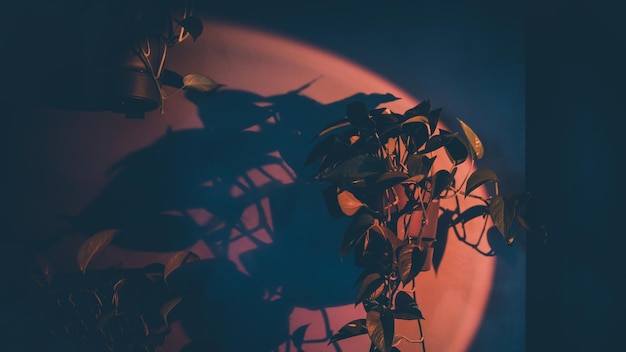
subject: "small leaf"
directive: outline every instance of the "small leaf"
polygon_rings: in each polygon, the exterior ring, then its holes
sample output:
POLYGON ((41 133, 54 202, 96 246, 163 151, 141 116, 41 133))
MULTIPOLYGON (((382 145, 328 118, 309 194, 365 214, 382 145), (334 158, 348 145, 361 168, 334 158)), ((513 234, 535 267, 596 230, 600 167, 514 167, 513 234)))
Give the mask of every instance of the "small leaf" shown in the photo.
POLYGON ((429 121, 430 129, 431 133, 434 133, 436 129, 442 110, 441 108, 433 110, 429 112, 429 121))
POLYGON ((424 319, 423 315, 414 299, 407 293, 403 291, 399 291, 395 298, 395 309, 393 312, 394 318, 398 319, 407 320, 411 320, 424 319))
POLYGON ((365 298, 376 299, 382 292, 384 288, 384 278, 378 273, 371 273, 365 277, 362 283, 359 291, 355 300, 355 306, 362 302, 365 298))
POLYGON ((200 18, 193 16, 188 16, 181 21, 177 21, 179 25, 181 25, 185 30, 187 32, 191 35, 194 41, 200 36, 203 30, 203 24, 200 18))
MULTIPOLYGON (((443 146, 450 160, 455 166, 460 164, 464 162, 467 158, 469 154, 468 150, 466 146, 462 140, 458 136, 443 146)), ((439 131, 443 134, 451 134, 450 132, 442 130, 439 131)))
POLYGON ((338 203, 341 210, 345 215, 350 216, 354 215, 360 208, 364 206, 364 203, 359 200, 354 194, 347 190, 343 190, 338 193, 337 196, 338 203))
POLYGON ((366 319, 358 319, 350 322, 346 324, 335 334, 331 338, 328 343, 328 345, 335 342, 348 338, 361 335, 368 333, 366 325, 366 319))
POLYGON ((505 207, 504 200, 502 196, 495 196, 492 200, 488 207, 489 213, 496 227, 504 237, 508 232, 508 227, 505 221, 505 207))
POLYGON ((433 177, 432 182, 433 180, 432 191, 431 189, 432 199, 439 198, 444 190, 448 189, 452 185, 453 179, 451 173, 446 170, 439 170, 433 177))
POLYGON ((372 309, 371 311, 367 312, 366 321, 366 325, 370 338, 372 342, 380 352, 391 352, 394 334, 394 322, 393 315, 389 312, 385 311, 381 312, 372 309))
POLYGON ((182 297, 176 297, 166 302, 161 306, 160 310, 160 314, 162 317, 164 321, 167 328, 169 328, 169 323, 167 319, 168 314, 172 311, 172 309, 182 301, 182 297))
POLYGON ((465 192, 466 196, 486 182, 498 182, 499 180, 496 175, 494 171, 484 168, 482 168, 477 170, 471 174, 467 181, 465 192))
POLYGON ((419 151, 419 154, 426 154, 434 151, 444 146, 454 140, 458 134, 456 133, 447 133, 443 134, 438 134, 433 136, 427 141, 425 146, 423 150, 419 151))
POLYGON ((198 256, 194 253, 190 251, 186 250, 182 250, 175 253, 170 257, 165 265, 163 277, 163 281, 167 281, 168 276, 175 270, 181 266, 188 263, 195 262, 200 260, 198 256))
POLYGON ((304 338, 306 331, 310 324, 306 324, 306 325, 301 326, 294 331, 292 335, 292 340, 297 350, 300 351, 302 350, 302 345, 304 341, 304 338))
POLYGON ((79 250, 77 255, 77 259, 78 265, 80 270, 85 274, 87 267, 94 257, 96 256, 109 245, 118 232, 118 229, 108 229, 99 232, 92 236, 87 239, 81 246, 79 250))
POLYGON ((457 118, 460 124, 472 150, 477 159, 481 159, 484 154, 484 148, 482 142, 470 127, 460 119, 457 118))
POLYGON ((418 175, 424 176, 428 175, 437 156, 430 158, 424 155, 419 155, 413 154, 407 158, 406 165, 407 163, 408 172, 411 177, 418 175))
POLYGON ((430 111, 430 101, 428 100, 424 100, 414 107, 405 111, 404 116, 407 117, 411 117, 419 115, 428 116, 430 111))
POLYGON ((189 74, 183 77, 183 87, 187 88, 191 88, 203 92, 207 92, 214 89, 219 86, 214 80, 206 76, 198 74, 189 74))

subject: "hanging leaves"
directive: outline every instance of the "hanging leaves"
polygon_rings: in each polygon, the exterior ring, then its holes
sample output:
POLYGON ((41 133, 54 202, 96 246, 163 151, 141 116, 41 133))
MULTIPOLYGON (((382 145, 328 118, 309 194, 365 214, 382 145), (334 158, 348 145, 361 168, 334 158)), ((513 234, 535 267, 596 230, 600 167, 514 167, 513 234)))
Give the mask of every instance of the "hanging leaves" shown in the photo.
POLYGON ((465 194, 466 196, 476 189, 482 185, 487 182, 498 182, 499 180, 495 172, 489 169, 484 168, 480 168, 473 172, 468 179, 466 185, 465 194))
POLYGON ((477 159, 481 159, 484 155, 484 149, 483 145, 481 141, 472 129, 465 123, 460 119, 457 118, 468 141, 470 147, 473 152, 473 154, 477 159))
POLYGON ((83 243, 79 249, 77 256, 77 260, 79 268, 84 274, 88 266, 92 259, 108 246, 117 234, 119 230, 113 229, 108 229, 99 232, 94 235, 90 237, 83 243))
POLYGON ((193 16, 188 16, 181 21, 175 20, 178 24, 184 28, 185 32, 188 32, 192 37, 194 41, 200 36, 203 30, 203 24, 200 18, 193 16))
POLYGON ((167 279, 172 272, 181 266, 185 264, 195 262, 201 259, 194 253, 190 251, 186 250, 182 250, 175 253, 170 257, 165 265, 163 277, 164 282, 167 282, 167 279))
POLYGON ((214 89, 219 86, 217 82, 210 78, 199 74, 189 74, 183 77, 183 88, 189 88, 197 90, 203 92, 207 92, 214 89))
POLYGON ((331 338, 328 343, 328 345, 335 342, 348 338, 361 335, 368 333, 366 323, 366 319, 357 319, 350 322, 346 324, 335 334, 331 338))
POLYGON ((380 352, 391 352, 394 334, 394 320, 391 312, 384 310, 380 312, 376 310, 371 310, 367 312, 366 321, 366 325, 370 338, 372 342, 380 352))

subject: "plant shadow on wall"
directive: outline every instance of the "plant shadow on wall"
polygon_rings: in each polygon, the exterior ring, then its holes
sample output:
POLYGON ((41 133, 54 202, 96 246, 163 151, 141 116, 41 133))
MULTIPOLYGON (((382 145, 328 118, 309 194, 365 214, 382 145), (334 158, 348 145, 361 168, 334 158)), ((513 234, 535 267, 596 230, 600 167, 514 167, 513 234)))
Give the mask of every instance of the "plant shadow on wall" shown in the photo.
POLYGON ((286 94, 264 97, 251 92, 218 88, 209 92, 188 91, 187 96, 196 106, 204 127, 200 129, 170 130, 152 144, 129 154, 110 168, 110 181, 97 197, 78 214, 70 217, 72 228, 68 235, 82 234, 88 237, 76 253, 64 253, 76 257, 82 272, 72 273, 55 272, 45 250, 38 254, 34 269, 35 285, 32 293, 40 298, 32 308, 31 317, 38 316, 37 332, 43 336, 30 342, 34 344, 54 342, 61 350, 75 350, 75 346, 88 346, 94 351, 156 350, 170 332, 171 322, 178 321, 191 342, 184 350, 273 351, 286 342, 294 349, 311 341, 304 341, 305 325, 290 337, 289 316, 295 307, 321 310, 326 320, 326 342, 332 334, 325 308, 349 304, 352 299, 351 285, 343 277, 356 274, 353 268, 341 264, 337 258, 327 255, 328 248, 338 248, 340 239, 333 233, 340 231, 341 223, 329 224, 318 220, 327 216, 320 185, 311 183, 302 164, 311 136, 323 125, 345 114, 345 105, 358 99, 374 106, 397 99, 389 94, 357 94, 330 104, 321 104, 300 94, 309 84, 286 94), (126 267, 123 262, 128 258, 111 256, 111 247, 134 251, 133 257, 144 255, 145 263, 137 267, 126 267), (205 245, 206 253, 194 253, 188 249, 200 241, 205 245), (166 262, 155 263, 152 254, 172 253, 166 262), (102 263, 114 263, 113 267, 95 265, 98 259, 102 263))

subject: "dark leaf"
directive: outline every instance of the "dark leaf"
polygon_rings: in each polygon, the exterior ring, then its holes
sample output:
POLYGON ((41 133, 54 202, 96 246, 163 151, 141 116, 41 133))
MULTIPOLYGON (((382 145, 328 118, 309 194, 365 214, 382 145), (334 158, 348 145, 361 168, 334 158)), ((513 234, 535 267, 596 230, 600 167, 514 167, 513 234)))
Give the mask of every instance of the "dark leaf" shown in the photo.
MULTIPOLYGON (((461 139, 457 136, 458 137, 452 139, 452 140, 443 146, 448 156, 451 161, 455 166, 460 164, 464 162, 467 158, 469 154, 468 150, 466 146, 461 139)), ((451 134, 450 132, 443 130, 439 130, 443 134, 451 134)))
POLYGON ((332 131, 343 127, 350 126, 350 123, 347 118, 343 118, 339 120, 332 123, 324 128, 316 134, 313 138, 314 139, 322 136, 332 131))
POLYGON ((484 154, 484 149, 483 145, 481 141, 471 128, 465 123, 461 120, 457 118, 458 122, 460 123, 466 138, 467 138, 470 148, 473 152, 473 154, 477 159, 481 159, 484 154))
POLYGON ((373 273, 366 276, 363 281, 360 288, 355 300, 355 306, 362 302, 366 298, 375 299, 383 292, 385 278, 378 273, 373 273))
POLYGON ((165 325, 169 328, 169 323, 167 318, 169 313, 173 310, 175 306, 179 304, 182 300, 182 298, 180 297, 176 297, 164 303, 161 307, 159 312, 164 321, 165 325))
POLYGON ((440 197, 443 191, 447 190, 452 184, 453 178, 451 174, 446 170, 439 170, 433 177, 432 194, 432 199, 436 199, 440 197))
POLYGON ((395 300, 395 309, 393 313, 394 318, 398 319, 407 320, 411 320, 424 319, 423 315, 413 297, 411 297, 407 292, 401 291, 396 294, 395 300))
POLYGON ((427 257, 427 250, 421 250, 414 244, 407 244, 398 248, 397 252, 398 264, 398 270, 400 278, 403 284, 407 284, 415 278, 419 273, 424 264, 427 257))
POLYGON ((404 133, 402 136, 403 140, 407 146, 407 151, 411 154, 415 153, 423 146, 427 143, 430 137, 428 127, 424 124, 408 124, 401 127, 404 133), (410 136, 410 140, 406 139, 410 136), (403 137, 406 135, 408 137, 403 137))
POLYGON ((384 189, 389 188, 409 178, 409 175, 403 172, 395 171, 387 171, 377 178, 374 184, 377 189, 384 189))
POLYGON ((331 134, 315 145, 314 146, 309 153, 305 161, 305 165, 309 165, 314 162, 321 159, 329 154, 335 154, 340 151, 337 149, 345 150, 349 150, 350 148, 347 142, 343 141, 336 134, 331 134))
POLYGON ((367 312, 366 325, 368 333, 373 344, 382 352, 390 352, 392 347, 394 332, 394 322, 393 315, 388 311, 378 312, 380 311, 372 310, 367 312))
POLYGON ((490 203, 488 207, 488 211, 493 221, 495 226, 500 232, 503 236, 507 235, 509 227, 505 219, 505 205, 504 200, 502 196, 495 196, 490 203))
POLYGON ((413 154, 408 157, 406 162, 408 170, 410 176, 422 175, 427 176, 429 173, 436 157, 430 158, 424 155, 419 155, 413 154))
POLYGON ((183 81, 183 77, 179 74, 178 73, 168 69, 162 69, 160 77, 159 75, 159 80, 162 85, 165 85, 176 88, 181 89, 184 87, 183 81))
POLYGON ((366 231, 373 225, 374 221, 373 216, 367 213, 361 213, 354 216, 347 229, 342 240, 340 248, 340 257, 342 257, 348 253, 365 235, 366 231))
POLYGON ((430 111, 430 101, 428 100, 424 100, 414 107, 405 111, 404 115, 407 119, 408 118, 421 115, 422 116, 428 116, 430 111))
POLYGON ((484 168, 480 168, 473 172, 468 179, 466 185, 465 194, 466 196, 476 189, 482 185, 487 182, 497 182, 499 181, 495 172, 489 169, 484 168))
POLYGON ((178 22, 181 26, 185 29, 185 32, 187 32, 191 35, 194 41, 200 36, 203 30, 203 24, 200 18, 193 16, 189 16, 178 22))
POLYGON ((306 331, 310 324, 306 324, 306 325, 301 326, 295 330, 294 331, 292 335, 292 340, 297 350, 299 351, 302 349, 302 345, 304 341, 304 338, 306 331))
POLYGON ((366 325, 366 319, 358 319, 350 322, 346 324, 335 334, 331 338, 328 343, 329 344, 348 338, 368 333, 366 325))
POLYGON ((175 270, 181 266, 188 263, 199 261, 200 259, 196 254, 190 251, 186 250, 182 250, 175 253, 170 257, 165 265, 163 279, 166 282, 169 275, 175 270))
POLYGON ((457 138, 458 133, 448 133, 438 134, 431 137, 426 143, 425 148, 418 153, 420 154, 426 154, 434 151, 444 146, 449 143, 453 140, 457 138))
POLYGON ((429 116, 430 131, 434 134, 441 114, 442 113, 442 109, 440 108, 430 111, 429 116))
POLYGON ((435 274, 437 273, 445 252, 449 234, 448 235, 448 230, 451 226, 453 212, 449 210, 444 209, 442 214, 439 216, 436 236, 437 240, 433 243, 433 252, 432 263, 435 274))
POLYGON ((351 125, 359 129, 368 128, 373 128, 373 122, 370 117, 369 110, 366 104, 362 102, 358 101, 348 103, 346 107, 346 114, 347 118, 351 125))
POLYGON ((42 276, 44 277, 47 284, 51 284, 53 280, 55 273, 54 267, 51 262, 47 256, 41 254, 37 254, 35 258, 38 267, 42 276))
POLYGON ((108 229, 99 232, 92 236, 87 239, 81 246, 78 252, 77 259, 78 265, 81 271, 85 273, 88 266, 92 259, 96 256, 109 245, 118 232, 118 230, 114 229, 108 229))

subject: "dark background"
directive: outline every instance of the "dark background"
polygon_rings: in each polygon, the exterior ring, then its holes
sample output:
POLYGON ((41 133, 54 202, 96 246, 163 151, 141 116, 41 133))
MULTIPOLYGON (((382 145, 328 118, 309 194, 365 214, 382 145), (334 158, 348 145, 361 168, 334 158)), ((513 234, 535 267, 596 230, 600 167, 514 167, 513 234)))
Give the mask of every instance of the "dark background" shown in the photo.
MULTIPOLYGON (((494 1, 482 2, 479 7, 455 1, 330 2, 301 3, 272 0, 264 2, 198 3, 199 9, 208 15, 285 34, 318 45, 368 67, 421 99, 430 98, 437 106, 452 107, 451 113, 478 115, 478 111, 461 111, 465 99, 483 99, 479 90, 468 92, 450 86, 423 83, 467 79, 478 83, 475 77, 464 77, 462 67, 452 54, 437 64, 459 68, 447 76, 429 76, 431 59, 428 52, 419 58, 402 54, 404 46, 432 45, 433 22, 442 17, 458 25, 447 32, 437 32, 443 42, 464 43, 463 37, 488 33, 493 42, 481 42, 486 47, 497 47, 502 59, 517 60, 525 67, 525 110, 526 114, 525 163, 499 165, 502 176, 518 186, 524 183, 536 198, 530 210, 534 223, 545 224, 549 237, 547 244, 530 236, 527 243, 526 347, 527 351, 583 351, 610 350, 620 340, 623 312, 622 266, 623 230, 619 228, 622 190, 617 170, 622 160, 620 124, 624 114, 621 104, 624 80, 625 34, 618 5, 607 2, 529 1, 506 6, 494 1), (419 75, 414 77, 405 70, 414 59, 419 75), (518 180, 520 166, 525 164, 526 180, 518 180), (508 37, 524 44, 506 45, 508 37), (381 28, 400 28, 406 31, 380 31, 381 28), (352 33, 349 41, 336 33, 352 33)), ((33 51, 59 50, 64 41, 50 43, 32 20, 71 16, 71 1, 45 2, 32 0, 13 5, 4 3, 3 32, 6 36, 3 53, 24 52, 23 56, 13 55, 2 71, 6 119, 14 118, 11 102, 24 97, 42 68, 41 60, 32 58, 33 51), (24 46, 22 40, 34 40, 38 45, 24 46)), ((4 253, 2 269, 8 269, 17 253, 4 253)), ((499 78, 506 74, 490 66, 484 69, 499 78)), ((491 104, 510 104, 501 97, 493 97, 491 104)), ((478 62, 485 53, 477 50, 471 58, 478 62)), ((3 221, 7 213, 8 202, 3 202, 3 221)), ((2 181, 4 195, 11 186, 2 181)), ((485 75, 483 84, 489 84, 490 77, 485 75)), ((488 128, 486 122, 476 130, 488 128)), ((3 144, 3 152, 10 150, 3 144)))

